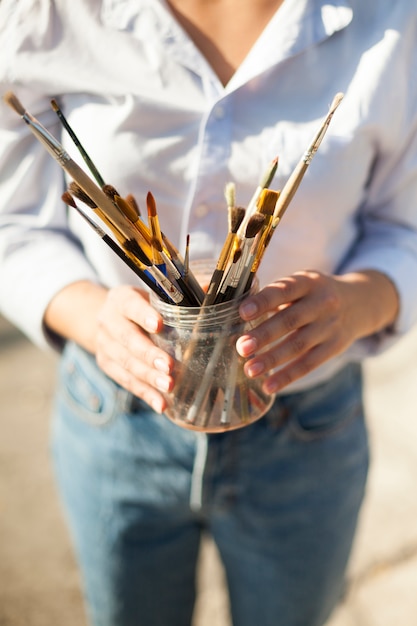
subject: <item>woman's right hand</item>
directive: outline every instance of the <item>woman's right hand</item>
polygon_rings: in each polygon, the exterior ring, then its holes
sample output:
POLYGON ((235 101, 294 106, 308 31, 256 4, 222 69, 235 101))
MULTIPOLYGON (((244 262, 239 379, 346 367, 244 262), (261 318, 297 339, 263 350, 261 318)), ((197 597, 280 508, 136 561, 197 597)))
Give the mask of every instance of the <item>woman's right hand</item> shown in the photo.
POLYGON ((162 328, 162 319, 156 310, 150 305, 146 292, 130 286, 121 286, 110 289, 98 313, 97 319, 98 323, 95 345, 96 360, 101 369, 111 378, 123 387, 150 405, 156 412, 161 413, 166 407, 166 402, 161 392, 171 391, 174 383, 172 373, 174 362, 173 358, 154 344, 148 334, 159 332, 162 328))

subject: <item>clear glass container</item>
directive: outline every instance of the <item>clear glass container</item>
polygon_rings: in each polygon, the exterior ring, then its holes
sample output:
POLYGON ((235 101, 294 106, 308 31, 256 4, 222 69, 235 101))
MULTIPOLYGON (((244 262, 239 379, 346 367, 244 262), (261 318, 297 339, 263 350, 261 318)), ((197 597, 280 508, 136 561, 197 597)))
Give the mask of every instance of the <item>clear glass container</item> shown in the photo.
POLYGON ((172 392, 164 394, 167 402, 166 415, 175 423, 185 428, 214 433, 243 427, 261 418, 271 406, 275 397, 265 393, 262 389, 263 376, 251 380, 244 374, 243 367, 245 360, 236 352, 236 342, 239 336, 254 327, 253 323, 244 322, 240 317, 238 311, 241 302, 245 296, 229 302, 202 307, 185 307, 163 303, 157 296, 151 294, 151 304, 161 313, 164 323, 163 331, 152 336, 154 343, 173 356, 176 362, 174 373, 176 383, 172 392))

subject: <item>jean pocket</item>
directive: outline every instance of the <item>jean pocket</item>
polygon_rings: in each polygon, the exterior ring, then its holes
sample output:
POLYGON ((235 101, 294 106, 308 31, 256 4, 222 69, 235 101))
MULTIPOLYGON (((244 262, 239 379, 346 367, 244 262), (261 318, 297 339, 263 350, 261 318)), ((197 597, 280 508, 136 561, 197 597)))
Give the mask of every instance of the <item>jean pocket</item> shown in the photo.
POLYGON ((120 405, 120 395, 127 394, 108 378, 98 367, 93 356, 85 352, 73 344, 68 344, 65 350, 60 369, 60 382, 58 390, 58 397, 63 403, 66 411, 70 410, 76 417, 87 423, 98 426, 102 426, 110 422, 119 411, 120 405))
POLYGON ((360 366, 353 363, 344 368, 329 381, 311 390, 296 395, 302 397, 296 398, 291 398, 288 403, 290 416, 289 427, 293 436, 304 441, 325 439, 339 433, 346 429, 355 419, 363 417, 362 378, 360 366))

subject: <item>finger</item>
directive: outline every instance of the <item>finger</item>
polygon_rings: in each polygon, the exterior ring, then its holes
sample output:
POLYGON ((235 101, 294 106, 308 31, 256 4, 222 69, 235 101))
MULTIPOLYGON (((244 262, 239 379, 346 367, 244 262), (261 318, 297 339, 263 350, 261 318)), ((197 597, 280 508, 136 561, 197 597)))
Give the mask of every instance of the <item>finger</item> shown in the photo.
MULTIPOLYGON (((143 399, 160 412, 162 406, 159 391, 166 393, 172 390, 174 383, 173 377, 166 372, 165 363, 161 364, 158 358, 151 362, 152 356, 146 358, 146 352, 143 360, 139 359, 128 350, 110 338, 105 338, 105 347, 97 352, 96 358, 98 364, 105 373, 126 389, 143 399)), ((153 345, 148 339, 151 356, 153 353, 153 345)))
POLYGON ((165 398, 154 386, 148 384, 134 375, 114 361, 108 360, 105 364, 103 371, 122 387, 130 392, 137 397, 141 399, 145 402, 157 413, 162 413, 165 409, 167 405, 165 398))
POLYGON ((133 287, 123 286, 117 289, 110 290, 109 295, 109 305, 114 307, 122 316, 140 326, 145 330, 150 333, 156 332, 162 328, 162 319, 158 312, 152 307, 147 299, 140 290, 133 287))
MULTIPOLYGON (((274 315, 260 324, 255 328, 241 336, 238 340, 236 346, 239 354, 246 358, 276 342, 287 335, 296 333, 303 328, 309 328, 314 322, 318 321, 318 317, 321 313, 311 300, 303 299, 293 304, 283 307, 274 315)), ((302 334, 298 340, 304 340, 304 334, 302 334)))
MULTIPOLYGON (((113 312, 103 315, 99 320, 99 326, 100 332, 97 340, 98 348, 103 353, 109 354, 110 350, 117 354, 118 349, 123 350, 123 355, 128 354, 151 367, 154 367, 163 372, 168 373, 172 371, 174 364, 173 358, 161 349, 157 347, 149 337, 142 330, 138 325, 123 317, 115 314, 113 312)), ((113 358, 117 359, 113 353, 113 358)))
POLYGON ((168 355, 154 346, 154 345, 147 337, 143 338, 139 357, 128 348, 126 348, 116 341, 107 344, 106 349, 102 351, 103 357, 115 362, 122 368, 137 378, 157 387, 163 391, 168 391, 171 385, 168 383, 173 379, 170 375, 173 367, 173 359, 168 355), (171 367, 167 368, 167 361, 169 358, 169 364, 171 367))
MULTIPOLYGON (((153 376, 164 374, 166 376, 170 374, 174 367, 174 360, 171 356, 155 345, 149 337, 141 332, 133 323, 126 321, 120 324, 121 327, 130 327, 129 332, 126 328, 117 332, 113 335, 104 332, 99 335, 97 341, 97 357, 99 362, 102 363, 107 360, 116 362, 120 366, 138 378, 143 378, 153 385, 155 380, 148 378, 150 371, 154 370, 153 376)), ((165 390, 165 386, 161 389, 165 390)))
POLYGON ((332 346, 332 342, 318 344, 308 352, 302 355, 299 359, 295 359, 266 378, 263 384, 263 388, 266 393, 271 394, 276 393, 284 389, 291 384, 307 375, 319 366, 336 354, 332 346))
POLYGON ((299 358, 324 341, 328 335, 324 326, 320 331, 312 329, 309 325, 290 334, 279 342, 275 342, 269 350, 263 351, 245 363, 244 370, 248 377, 254 378, 272 370, 288 362, 299 358))
POLYGON ((283 305, 294 302, 305 296, 309 290, 310 280, 302 271, 290 277, 284 278, 265 287, 257 293, 246 298, 242 303, 239 309, 239 312, 243 320, 251 320, 270 312, 275 311, 283 305))

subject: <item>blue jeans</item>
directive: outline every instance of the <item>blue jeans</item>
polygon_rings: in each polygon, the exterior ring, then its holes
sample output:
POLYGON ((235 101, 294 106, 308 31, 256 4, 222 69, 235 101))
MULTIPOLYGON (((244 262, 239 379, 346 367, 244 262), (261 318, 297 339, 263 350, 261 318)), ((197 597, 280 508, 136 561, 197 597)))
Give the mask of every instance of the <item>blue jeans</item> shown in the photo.
POLYGON ((94 626, 185 626, 191 623, 195 591, 195 568, 202 531, 209 531, 217 545, 226 571, 234 626, 318 626, 325 622, 342 593, 345 572, 365 487, 368 464, 367 436, 363 416, 360 366, 351 364, 328 382, 309 391, 279 397, 266 417, 247 427, 227 433, 207 435, 180 428, 110 381, 97 367, 93 358, 69 343, 63 357, 53 425, 53 444, 56 472, 82 574, 90 620, 94 626))

